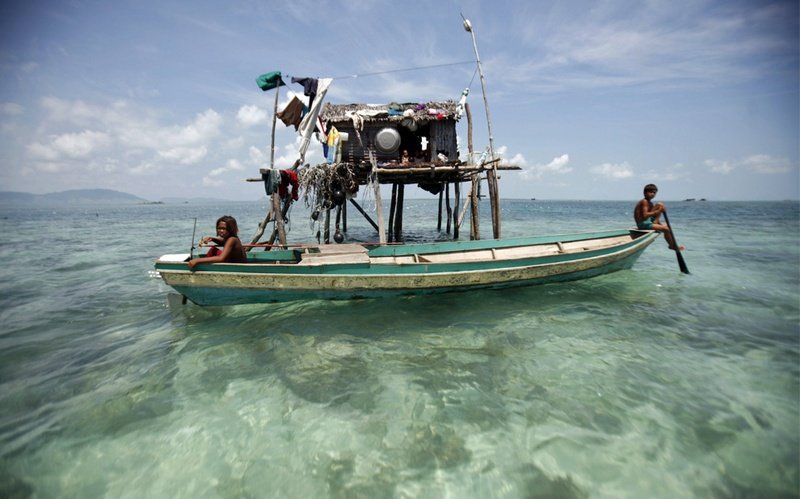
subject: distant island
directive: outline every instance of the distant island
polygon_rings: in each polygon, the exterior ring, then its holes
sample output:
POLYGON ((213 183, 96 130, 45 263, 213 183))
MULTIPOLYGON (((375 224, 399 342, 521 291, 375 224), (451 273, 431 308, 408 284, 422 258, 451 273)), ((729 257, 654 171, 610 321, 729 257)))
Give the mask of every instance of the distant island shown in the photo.
POLYGON ((76 189, 44 194, 38 194, 10 191, 0 191, 0 205, 39 205, 43 206, 64 205, 117 205, 132 204, 152 205, 175 204, 199 204, 243 202, 214 198, 204 198, 200 197, 192 198, 166 198, 158 200, 149 200, 124 192, 108 189, 76 189))
POLYGON ((152 202, 143 198, 128 193, 107 189, 78 189, 44 194, 37 194, 8 191, 0 191, 0 204, 8 204, 25 205, 29 204, 46 205, 59 205, 68 204, 72 205, 87 204, 147 204, 152 202))

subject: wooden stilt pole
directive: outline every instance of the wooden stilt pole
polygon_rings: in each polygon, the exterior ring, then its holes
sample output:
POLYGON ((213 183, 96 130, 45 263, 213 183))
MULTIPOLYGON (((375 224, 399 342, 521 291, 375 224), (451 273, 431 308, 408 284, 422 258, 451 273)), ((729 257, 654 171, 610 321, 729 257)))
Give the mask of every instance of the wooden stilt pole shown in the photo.
POLYGON ((442 189, 439 193, 438 213, 437 226, 437 231, 441 232, 442 220, 443 198, 444 194, 444 190, 442 189))
POLYGON ((343 208, 343 206, 347 205, 343 204, 336 207, 336 217, 334 237, 334 241, 337 243, 342 243, 344 239, 343 235, 340 230, 340 224, 343 208))
POLYGON ((277 192, 272 194, 272 209, 273 213, 277 214, 275 217, 275 230, 277 234, 279 243, 283 245, 287 244, 286 237, 285 229, 284 220, 282 213, 279 194, 277 192))
POLYGON ((394 234, 395 211, 396 207, 397 199, 398 184, 393 182, 392 189, 392 194, 390 204, 389 220, 388 233, 389 242, 395 241, 394 234))
POLYGON ((470 201, 472 206, 471 213, 471 240, 480 240, 479 204, 478 190, 479 186, 480 178, 477 174, 472 176, 471 185, 470 201))
POLYGON ((398 184, 397 205, 395 212, 395 222, 394 226, 395 236, 394 238, 395 242, 403 242, 404 240, 402 233, 403 227, 403 217, 404 195, 404 183, 398 184))
MULTIPOLYGON (((471 223, 470 238, 473 240, 480 240, 479 215, 479 208, 478 187, 480 180, 480 175, 476 173, 471 175, 471 191, 470 195, 471 215, 471 223)), ((469 103, 465 103, 465 111, 467 118, 467 122, 468 130, 467 134, 468 140, 468 164, 474 166, 473 128, 471 111, 469 103)))
POLYGON ((346 202, 341 205, 342 211, 342 229, 344 233, 347 233, 347 204, 346 202))
MULTIPOLYGON (((259 223, 257 232, 249 244, 257 244, 259 240, 263 234, 265 230, 267 225, 271 222, 272 218, 272 209, 270 208, 262 221, 259 223)), ((253 247, 247 247, 245 251, 250 251, 253 247)), ((270 201, 270 207, 271 205, 271 199, 270 201)))
POLYGON ((376 231, 379 231, 379 227, 355 200, 351 198, 350 201, 362 215, 373 227, 376 231))
POLYGON ((372 174, 374 186, 376 207, 378 220, 379 243, 386 244, 386 235, 381 195, 379 178, 376 171, 377 167, 377 163, 372 150, 369 150, 369 157, 373 172, 372 174))
POLYGON ((446 217, 446 233, 450 235, 451 229, 451 225, 452 211, 450 203, 450 183, 446 183, 445 190, 446 217))
POLYGON ((453 238, 458 240, 459 236, 459 225, 458 218, 460 203, 460 181, 457 180, 454 184, 454 194, 455 198, 453 214, 453 238))
POLYGON ((325 244, 330 244, 330 208, 325 210, 324 234, 323 240, 325 244))
MULTIPOLYGON (((281 211, 282 219, 285 220, 289 209, 292 203, 292 197, 287 197, 283 203, 283 207, 281 211)), ((277 227, 275 227, 269 239, 269 244, 272 245, 278 235, 278 231, 277 227)), ((271 250, 279 246, 269 246, 267 250, 271 250)), ((272 214, 272 208, 268 215, 269 218, 272 214)), ((286 244, 285 242, 280 244, 286 244)))

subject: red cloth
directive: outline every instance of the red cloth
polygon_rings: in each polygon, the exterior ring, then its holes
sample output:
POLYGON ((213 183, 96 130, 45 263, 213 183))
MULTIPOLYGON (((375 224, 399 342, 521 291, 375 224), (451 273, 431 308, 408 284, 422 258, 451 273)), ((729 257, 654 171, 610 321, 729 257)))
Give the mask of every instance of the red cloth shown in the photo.
POLYGON ((291 195, 293 200, 297 201, 299 198, 299 182, 297 173, 292 170, 281 170, 281 182, 278 189, 279 196, 284 199, 288 194, 288 188, 291 184, 292 190, 291 195))
POLYGON ((208 251, 206 255, 206 257, 216 256, 222 253, 218 246, 212 246, 208 251))

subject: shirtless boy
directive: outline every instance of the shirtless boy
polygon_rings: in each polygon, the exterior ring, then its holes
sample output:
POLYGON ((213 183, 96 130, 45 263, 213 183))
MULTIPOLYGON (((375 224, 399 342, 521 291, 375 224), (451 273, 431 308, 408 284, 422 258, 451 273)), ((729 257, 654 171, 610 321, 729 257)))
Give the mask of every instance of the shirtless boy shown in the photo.
POLYGON ((639 201, 636 206, 634 212, 634 218, 638 229, 647 230, 655 230, 664 234, 664 237, 670 249, 680 251, 684 250, 684 246, 676 247, 674 240, 668 226, 660 222, 660 215, 667 211, 665 205, 660 202, 654 205, 651 200, 656 196, 658 190, 656 185, 649 184, 644 187, 644 198, 639 201))

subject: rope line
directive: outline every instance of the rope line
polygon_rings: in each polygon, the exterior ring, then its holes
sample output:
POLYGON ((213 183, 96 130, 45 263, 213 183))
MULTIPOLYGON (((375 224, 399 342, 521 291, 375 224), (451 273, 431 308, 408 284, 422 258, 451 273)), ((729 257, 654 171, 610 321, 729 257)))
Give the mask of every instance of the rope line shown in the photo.
POLYGON ((469 64, 473 64, 476 62, 471 60, 472 61, 465 61, 433 65, 398 69, 376 72, 357 74, 334 77, 332 79, 336 80, 341 79, 346 79, 387 74, 402 72, 412 71, 445 67, 469 64))

